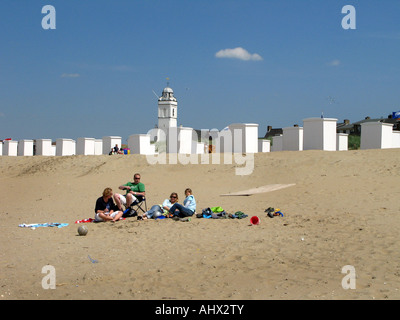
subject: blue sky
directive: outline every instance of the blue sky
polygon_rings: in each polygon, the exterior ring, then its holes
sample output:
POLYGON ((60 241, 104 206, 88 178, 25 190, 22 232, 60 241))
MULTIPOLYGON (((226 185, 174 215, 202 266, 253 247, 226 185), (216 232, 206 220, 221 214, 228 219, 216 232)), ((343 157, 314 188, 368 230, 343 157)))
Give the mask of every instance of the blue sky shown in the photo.
POLYGON ((400 109, 400 1, 310 0, 112 0, 0 0, 0 139, 9 138, 18 139, 100 137, 108 135, 122 136, 124 142, 131 134, 148 132, 157 122, 157 100, 152 90, 160 96, 168 78, 178 100, 178 124, 199 129, 221 129, 232 123, 247 122, 259 124, 259 137, 264 135, 268 125, 283 127, 302 124, 302 120, 309 117, 319 117, 322 111, 326 117, 358 121, 366 116, 382 117, 400 109), (41 23, 43 18, 42 9, 44 5, 53 5, 56 10, 56 30, 43 30, 41 23), (342 8, 346 5, 353 5, 356 10, 356 30, 342 29, 342 8), (234 57, 226 56, 236 48, 234 57))

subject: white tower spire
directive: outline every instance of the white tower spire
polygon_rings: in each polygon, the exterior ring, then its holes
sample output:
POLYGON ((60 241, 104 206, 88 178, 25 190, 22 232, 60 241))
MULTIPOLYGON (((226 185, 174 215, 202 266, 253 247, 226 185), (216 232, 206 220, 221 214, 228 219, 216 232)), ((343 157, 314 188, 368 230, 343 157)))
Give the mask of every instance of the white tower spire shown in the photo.
POLYGON ((177 127, 177 100, 174 96, 173 90, 169 87, 169 83, 167 83, 167 87, 164 88, 161 96, 158 100, 158 128, 166 130, 171 127, 177 127))

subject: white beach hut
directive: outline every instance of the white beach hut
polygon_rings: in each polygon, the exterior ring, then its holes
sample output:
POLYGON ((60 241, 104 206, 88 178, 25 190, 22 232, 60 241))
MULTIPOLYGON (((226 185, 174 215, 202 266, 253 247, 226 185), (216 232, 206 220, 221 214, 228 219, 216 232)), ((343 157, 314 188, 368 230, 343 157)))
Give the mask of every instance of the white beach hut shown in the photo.
POLYGON ((184 154, 192 154, 192 144, 193 128, 187 127, 179 127, 178 130, 178 149, 179 153, 184 154))
POLYGON ((51 139, 37 139, 36 142, 36 155, 47 156, 54 156, 55 154, 55 149, 53 152, 52 141, 51 139))
POLYGON ((77 139, 76 150, 76 154, 79 155, 94 155, 95 153, 95 139, 93 138, 81 137, 77 139))
POLYGON ((103 153, 103 140, 101 139, 95 139, 94 144, 94 154, 97 155, 102 155, 103 153))
POLYGON ((272 137, 272 144, 271 151, 275 152, 278 151, 282 151, 283 149, 283 135, 281 134, 272 137))
POLYGON ((393 137, 392 142, 393 140, 392 144, 392 148, 400 148, 400 131, 393 131, 392 134, 392 139, 393 137))
POLYGON ((76 153, 75 147, 76 149, 76 144, 75 140, 71 139, 64 138, 60 138, 56 140, 56 156, 68 156, 75 155, 76 153))
POLYGON ((18 156, 33 156, 33 148, 34 144, 33 140, 29 140, 25 139, 23 140, 19 140, 18 143, 18 156))
POLYGON ((119 136, 104 136, 102 139, 102 144, 103 142, 102 149, 103 150, 102 153, 105 154, 109 154, 111 150, 111 149, 115 147, 115 145, 118 145, 119 148, 121 148, 121 142, 122 138, 119 136))
POLYGON ((379 149, 392 148, 393 142, 393 124, 388 123, 376 122, 366 122, 361 124, 361 142, 360 149, 379 149))
POLYGON ((5 140, 3 143, 3 148, 2 152, 4 156, 17 156, 18 142, 19 141, 9 140, 5 140))
POLYGON ((130 150, 132 155, 133 154, 137 154, 150 155, 155 154, 155 146, 150 144, 150 135, 148 134, 133 134, 135 135, 131 135, 128 139, 128 147, 130 150))
POLYGON ((270 144, 270 140, 266 139, 259 139, 258 142, 258 152, 262 153, 266 152, 270 152, 271 150, 270 144))
POLYGON ((337 119, 333 118, 308 118, 303 120, 303 150, 315 150, 336 151, 336 143, 337 139, 336 134, 337 119))
POLYGON ((282 149, 282 150, 287 151, 302 151, 303 149, 303 127, 294 126, 293 127, 289 127, 283 128, 282 149))
POLYGON ((337 151, 347 151, 348 149, 348 134, 342 133, 337 133, 337 151))

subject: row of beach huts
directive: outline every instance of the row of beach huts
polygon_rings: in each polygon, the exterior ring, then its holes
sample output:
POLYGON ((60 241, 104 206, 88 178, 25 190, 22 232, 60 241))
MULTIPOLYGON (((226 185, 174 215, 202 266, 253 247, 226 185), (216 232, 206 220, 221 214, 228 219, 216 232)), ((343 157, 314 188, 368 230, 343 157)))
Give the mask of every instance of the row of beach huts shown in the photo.
MULTIPOLYGON (((265 139, 259 139, 258 124, 250 123, 243 123, 231 124, 221 131, 215 130, 202 130, 199 137, 199 131, 186 127, 169 128, 167 132, 160 133, 160 129, 152 129, 146 134, 134 134, 127 139, 128 147, 124 153, 151 155, 159 152, 191 154, 200 154, 210 152, 217 152, 248 153, 286 151, 319 150, 332 151, 343 151, 348 150, 348 134, 342 133, 337 133, 337 118, 304 118, 302 127, 297 125, 290 127, 283 128, 281 134, 272 137, 272 141, 265 139), (165 148, 156 148, 164 141, 165 148), (214 146, 210 150, 209 145, 214 146)), ((122 146, 122 136, 106 136, 101 139, 83 137, 76 140, 61 138, 56 140, 55 145, 51 139, 21 140, 4 140, 0 149, 0 156, 60 156, 83 155, 96 155, 109 154, 115 145, 122 146)), ((375 149, 400 148, 400 131, 393 130, 393 124, 376 121, 361 124, 361 149, 375 149)))

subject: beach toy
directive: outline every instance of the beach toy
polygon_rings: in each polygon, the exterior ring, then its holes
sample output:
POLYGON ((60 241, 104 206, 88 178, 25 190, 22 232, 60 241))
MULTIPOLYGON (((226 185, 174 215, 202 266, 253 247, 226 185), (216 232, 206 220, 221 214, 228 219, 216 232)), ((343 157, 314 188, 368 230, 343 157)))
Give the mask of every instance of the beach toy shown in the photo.
POLYGON ((250 221, 251 225, 257 225, 261 222, 260 221, 259 217, 255 216, 254 216, 250 218, 250 221))
POLYGON ((279 216, 283 217, 283 213, 278 209, 280 211, 275 211, 274 215, 281 215, 279 216))
POLYGON ((82 225, 78 227, 78 234, 81 236, 86 236, 88 232, 88 228, 86 226, 82 225))
POLYGON ((275 216, 279 216, 283 217, 283 213, 279 210, 281 209, 275 209, 271 207, 270 207, 264 211, 268 213, 266 214, 271 218, 273 218, 275 216))

